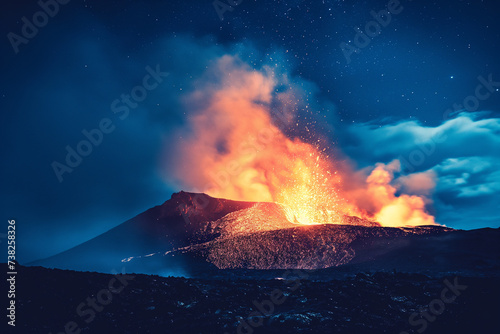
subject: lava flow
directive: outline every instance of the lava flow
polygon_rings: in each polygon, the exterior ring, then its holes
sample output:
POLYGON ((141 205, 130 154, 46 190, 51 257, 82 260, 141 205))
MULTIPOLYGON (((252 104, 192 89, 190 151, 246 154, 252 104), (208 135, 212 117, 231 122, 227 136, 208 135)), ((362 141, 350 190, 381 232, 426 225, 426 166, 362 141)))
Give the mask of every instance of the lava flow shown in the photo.
POLYGON ((326 147, 319 148, 323 142, 319 136, 310 138, 307 142, 297 135, 290 135, 287 130, 297 128, 297 110, 288 106, 299 104, 295 100, 297 88, 290 84, 284 92, 277 90, 278 81, 282 84, 283 78, 278 79, 271 70, 254 71, 233 57, 223 56, 213 70, 198 82, 195 91, 188 96, 185 102, 188 113, 188 129, 179 130, 178 138, 182 138, 177 144, 174 152, 169 152, 169 156, 175 156, 175 167, 168 172, 177 176, 183 188, 206 193, 214 197, 257 202, 275 202, 283 205, 289 222, 299 224, 338 224, 345 215, 356 216, 377 221, 386 226, 425 225, 434 224, 434 218, 425 212, 426 197, 402 194, 396 197, 396 189, 391 183, 397 163, 386 165, 380 164, 360 181, 360 173, 337 167, 339 163, 326 147), (281 116, 276 118, 276 109, 281 116))

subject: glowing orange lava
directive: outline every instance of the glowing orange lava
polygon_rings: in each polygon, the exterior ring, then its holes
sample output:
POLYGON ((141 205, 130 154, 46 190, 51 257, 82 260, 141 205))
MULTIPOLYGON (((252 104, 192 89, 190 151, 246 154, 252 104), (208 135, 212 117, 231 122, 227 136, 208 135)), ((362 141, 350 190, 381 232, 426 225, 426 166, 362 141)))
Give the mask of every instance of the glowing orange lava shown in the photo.
POLYGON ((273 200, 284 205, 288 220, 295 223, 309 224, 336 223, 340 223, 340 215, 345 214, 344 210, 348 205, 337 193, 341 180, 339 175, 335 172, 329 172, 334 170, 332 165, 329 160, 314 147, 296 140, 295 142, 289 142, 290 148, 294 153, 288 156, 284 159, 284 171, 286 172, 281 174, 282 178, 272 178, 270 182, 276 191, 273 194, 273 200))

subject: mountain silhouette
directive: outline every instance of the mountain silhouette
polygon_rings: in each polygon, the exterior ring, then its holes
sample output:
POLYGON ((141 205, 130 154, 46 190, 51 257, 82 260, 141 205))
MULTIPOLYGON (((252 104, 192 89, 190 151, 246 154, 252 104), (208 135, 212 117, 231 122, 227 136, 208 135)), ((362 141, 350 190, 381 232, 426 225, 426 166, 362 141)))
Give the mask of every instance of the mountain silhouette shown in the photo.
POLYGON ((478 266, 487 271, 498 270, 500 248, 499 243, 500 229, 485 229, 469 231, 456 230, 442 226, 396 227, 382 227, 378 223, 345 215, 338 224, 305 225, 291 222, 287 219, 284 207, 276 203, 245 202, 214 198, 204 194, 180 191, 160 206, 154 207, 102 234, 73 248, 53 256, 29 264, 53 268, 103 272, 120 271, 150 274, 195 276, 214 275, 221 269, 243 270, 310 269, 341 268, 355 271, 384 270, 402 270, 412 272, 424 272, 475 271, 478 266))

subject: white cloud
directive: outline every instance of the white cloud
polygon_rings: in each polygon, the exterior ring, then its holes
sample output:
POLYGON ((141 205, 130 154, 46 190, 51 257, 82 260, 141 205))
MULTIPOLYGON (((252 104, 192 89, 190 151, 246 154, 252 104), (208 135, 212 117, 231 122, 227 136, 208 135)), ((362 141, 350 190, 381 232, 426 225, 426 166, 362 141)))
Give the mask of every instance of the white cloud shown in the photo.
POLYGON ((500 118, 494 118, 478 119, 478 115, 466 114, 460 114, 457 118, 449 120, 436 127, 424 126, 416 121, 405 121, 395 124, 377 125, 365 123, 350 126, 347 132, 350 143, 344 145, 344 151, 356 160, 364 162, 368 165, 380 161, 389 161, 395 158, 402 157, 406 162, 411 171, 418 170, 426 170, 438 164, 447 159, 474 156, 495 156, 500 152, 500 118))
POLYGON ((429 174, 434 172, 436 185, 434 193, 437 222, 453 227, 454 222, 459 225, 469 220, 469 226, 486 222, 497 221, 493 226, 500 223, 495 217, 499 217, 498 196, 500 189, 500 118, 488 118, 486 113, 467 114, 463 113, 457 117, 434 127, 425 126, 416 121, 404 121, 393 124, 378 125, 371 124, 352 124, 347 131, 348 144, 344 145, 344 151, 362 166, 368 166, 380 162, 384 163, 400 158, 404 175, 398 177, 398 186, 406 192, 424 194, 432 189, 429 174))

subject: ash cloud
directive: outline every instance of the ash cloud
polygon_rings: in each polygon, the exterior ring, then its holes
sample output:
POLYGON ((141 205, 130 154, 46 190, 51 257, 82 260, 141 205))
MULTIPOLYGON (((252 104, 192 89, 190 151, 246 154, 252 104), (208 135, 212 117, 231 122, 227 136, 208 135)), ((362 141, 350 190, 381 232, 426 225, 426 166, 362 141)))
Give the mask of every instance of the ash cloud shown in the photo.
MULTIPOLYGON (((300 223, 336 223, 335 214, 348 214, 376 220, 387 226, 418 225, 430 225, 436 222, 426 209, 433 203, 429 196, 434 184, 433 173, 422 173, 403 177, 395 180, 394 174, 402 171, 398 160, 386 164, 378 163, 374 166, 358 171, 350 167, 355 164, 342 157, 342 148, 332 141, 325 127, 315 126, 320 122, 318 113, 314 111, 318 104, 307 103, 315 99, 314 88, 309 83, 310 92, 303 91, 300 78, 296 83, 285 71, 275 71, 268 64, 256 69, 243 62, 238 55, 227 54, 216 59, 211 67, 195 83, 193 91, 184 98, 187 127, 178 129, 174 137, 181 138, 175 145, 168 144, 165 151, 165 180, 177 176, 179 184, 191 191, 202 191, 216 197, 250 201, 270 201, 286 204, 300 223), (418 179, 423 182, 418 190, 415 183, 418 179), (168 159, 175 155, 176 160, 172 165, 168 159), (276 112, 283 117, 278 120, 273 117, 276 112), (219 142, 225 142, 224 150, 220 150, 219 142), (307 99, 296 99, 305 95, 307 99), (411 194, 401 193, 408 190, 411 194)), ((339 124, 330 124, 334 130, 339 124)))

